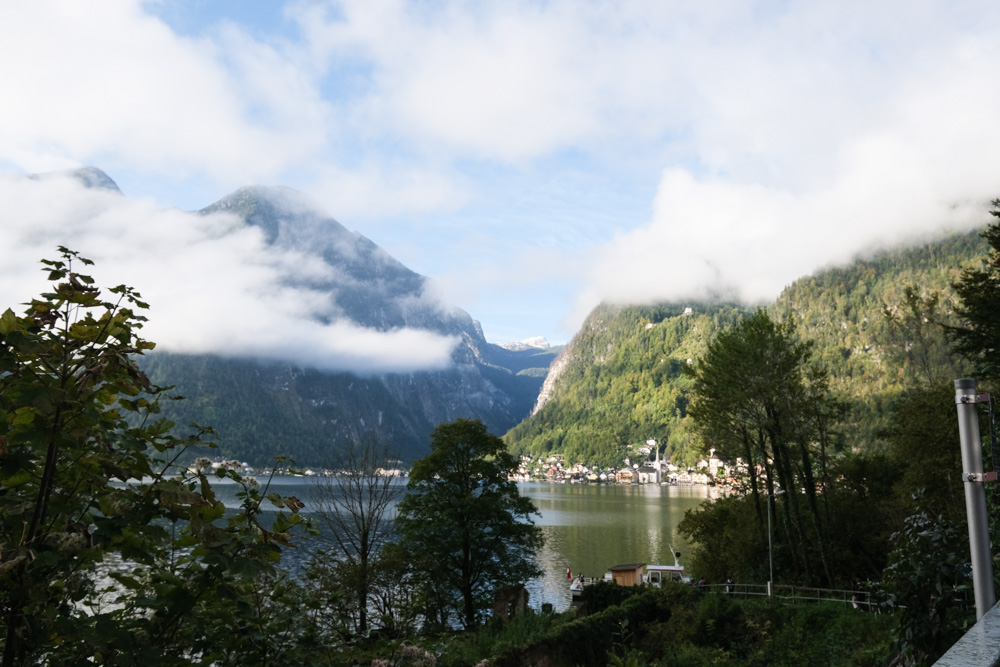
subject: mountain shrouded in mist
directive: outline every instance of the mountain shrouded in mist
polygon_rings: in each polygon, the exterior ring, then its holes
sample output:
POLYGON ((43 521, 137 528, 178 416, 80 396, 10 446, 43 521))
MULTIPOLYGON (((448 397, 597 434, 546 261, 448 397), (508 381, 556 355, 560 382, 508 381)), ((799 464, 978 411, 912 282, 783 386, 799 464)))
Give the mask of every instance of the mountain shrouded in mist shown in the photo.
POLYGON ((244 187, 197 212, 165 211, 129 200, 108 175, 93 167, 5 181, 11 205, 22 211, 24 233, 12 228, 12 240, 21 239, 24 267, 7 267, 22 279, 12 303, 30 297, 28 276, 37 273, 37 262, 62 244, 94 260, 97 280, 135 285, 151 305, 144 333, 158 348, 140 360, 156 383, 172 386, 187 399, 164 406, 164 414, 181 425, 194 421, 217 429, 221 455, 263 465, 278 455, 292 456, 302 465, 336 465, 342 447, 375 431, 388 440, 403 460, 425 455, 431 431, 437 424, 463 417, 481 419, 494 433, 503 434, 529 414, 557 348, 530 346, 509 349, 486 342, 480 326, 467 312, 441 302, 427 279, 404 266, 368 238, 347 229, 294 190, 277 187, 244 187), (53 199, 63 203, 56 211, 47 206, 53 199))
POLYGON ((307 464, 335 463, 340 448, 374 430, 392 441, 404 460, 424 455, 431 431, 437 424, 461 417, 480 418, 493 432, 504 433, 529 414, 556 349, 509 350, 487 342, 478 323, 463 310, 444 305, 430 294, 427 280, 398 262, 373 242, 313 208, 302 194, 286 188, 244 187, 198 212, 203 216, 226 212, 263 231, 267 245, 319 257, 329 270, 316 275, 304 287, 327 296, 330 303, 314 316, 324 322, 346 320, 358 326, 378 331, 420 330, 455 340, 448 367, 439 370, 369 374, 323 371, 307 366, 210 355, 155 354, 149 357, 148 368, 156 380, 173 384, 188 398, 173 408, 176 417, 211 424, 220 432, 223 451, 235 457, 260 463, 277 454, 289 454, 307 464))

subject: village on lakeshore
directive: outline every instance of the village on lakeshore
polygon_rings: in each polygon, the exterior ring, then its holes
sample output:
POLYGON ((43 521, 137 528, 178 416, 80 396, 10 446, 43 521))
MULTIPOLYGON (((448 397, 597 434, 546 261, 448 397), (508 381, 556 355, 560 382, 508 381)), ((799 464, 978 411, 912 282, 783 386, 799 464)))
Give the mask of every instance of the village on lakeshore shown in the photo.
MULTIPOLYGON (((692 467, 677 465, 666 459, 660 459, 656 440, 649 439, 643 446, 630 448, 631 455, 626 455, 620 467, 602 467, 581 462, 568 464, 563 455, 551 455, 547 457, 534 457, 527 454, 521 455, 519 467, 510 474, 511 481, 585 484, 654 485, 711 485, 730 486, 737 485, 739 479, 747 473, 746 463, 739 457, 731 464, 716 456, 714 448, 710 450, 708 457, 700 460, 692 467), (632 462, 633 456, 640 461, 632 462)), ((271 475, 273 471, 256 469, 244 461, 220 459, 200 459, 190 468, 191 472, 209 469, 221 477, 228 469, 245 476, 271 475)), ((335 477, 351 474, 345 470, 321 468, 300 468, 285 466, 273 469, 276 476, 312 477, 335 477)), ((380 468, 375 472, 377 476, 408 477, 408 471, 400 460, 391 468, 380 468)))
POLYGON ((634 449, 633 453, 641 462, 632 462, 631 456, 625 456, 622 467, 608 467, 602 468, 584 463, 567 464, 563 455, 536 458, 529 455, 522 455, 520 465, 510 478, 516 481, 548 481, 556 483, 628 484, 699 485, 732 485, 736 483, 736 479, 747 472, 747 465, 739 458, 731 465, 716 456, 714 447, 707 458, 699 460, 694 467, 679 466, 667 460, 661 460, 656 441, 651 439, 642 446, 634 449), (648 457, 651 453, 655 456, 651 461, 648 457))

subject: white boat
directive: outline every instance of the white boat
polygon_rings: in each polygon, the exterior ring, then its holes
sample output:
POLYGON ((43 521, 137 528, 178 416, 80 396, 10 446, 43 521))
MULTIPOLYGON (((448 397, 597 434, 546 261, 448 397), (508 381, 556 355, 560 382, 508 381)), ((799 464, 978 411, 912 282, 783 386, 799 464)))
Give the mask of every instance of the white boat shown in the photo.
POLYGON ((659 588, 663 582, 670 581, 687 584, 692 580, 684 574, 684 567, 675 561, 674 565, 646 564, 643 582, 659 588))

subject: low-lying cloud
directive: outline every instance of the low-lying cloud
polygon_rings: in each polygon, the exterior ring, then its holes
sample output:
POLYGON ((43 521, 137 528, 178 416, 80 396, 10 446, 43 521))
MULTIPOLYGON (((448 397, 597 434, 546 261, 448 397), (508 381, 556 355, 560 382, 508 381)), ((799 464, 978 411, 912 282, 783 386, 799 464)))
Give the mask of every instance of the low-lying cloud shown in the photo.
POLYGON ((942 15, 934 27, 935 5, 926 12, 900 19, 906 30, 850 24, 842 12, 830 13, 831 28, 844 28, 837 38, 812 44, 788 32, 796 26, 817 36, 816 13, 800 7, 756 35, 740 36, 706 57, 720 75, 693 86, 705 117, 694 122, 684 140, 704 157, 698 167, 680 164, 663 169, 651 219, 631 231, 622 232, 596 252, 588 289, 578 300, 575 315, 578 319, 597 301, 644 302, 725 297, 752 303, 772 300, 790 283, 817 270, 881 250, 987 224, 989 200, 1000 196, 1000 93, 989 83, 1000 66, 996 24, 987 21, 974 29, 960 28, 942 15), (851 75, 846 77, 831 68, 842 64, 851 75), (732 95, 728 100, 721 96, 720 80, 732 95))
POLYGON ((83 187, 76 179, 60 175, 36 180, 18 177, 0 179, 0 227, 4 231, 0 251, 0 301, 5 309, 30 300, 45 287, 45 275, 38 261, 57 257, 57 245, 69 248, 96 262, 86 269, 101 286, 108 287, 124 283, 136 288, 151 306, 142 336, 157 343, 157 349, 180 353, 254 357, 338 371, 365 373, 402 372, 447 368, 456 339, 419 329, 374 330, 340 317, 329 292, 307 287, 333 278, 333 269, 308 251, 284 249, 267 245, 260 230, 228 214, 201 215, 159 208, 147 202, 129 200, 118 192, 83 187))

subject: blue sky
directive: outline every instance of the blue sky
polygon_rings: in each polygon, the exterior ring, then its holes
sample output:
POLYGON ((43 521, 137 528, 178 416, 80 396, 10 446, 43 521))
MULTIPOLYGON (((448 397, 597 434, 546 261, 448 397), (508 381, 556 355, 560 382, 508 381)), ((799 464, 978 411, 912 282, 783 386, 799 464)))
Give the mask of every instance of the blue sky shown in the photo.
MULTIPOLYGON (((103 168, 127 194, 147 229, 134 243, 180 253, 154 271, 117 277, 171 299, 185 296, 154 285, 167 270, 199 275, 184 259, 191 249, 153 236, 179 228, 156 221, 172 209, 198 210, 245 184, 285 185, 300 190, 347 227, 366 235, 409 267, 433 279, 440 297, 480 319, 488 339, 499 342, 543 335, 555 344, 568 341, 597 302, 685 301, 723 293, 751 302, 771 299, 797 277, 873 249, 984 223, 988 199, 1000 196, 1000 6, 993 2, 935 2, 578 0, 453 2, 374 0, 276 2, 116 0, 96 5, 41 0, 0 6, 0 171, 30 173, 88 164, 103 168)), ((110 270, 132 266, 98 236, 100 204, 71 206, 8 186, 0 224, 8 239, 0 250, 5 298, 23 300, 30 286, 15 280, 51 248, 73 237, 110 270), (45 233, 18 220, 50 220, 45 233)), ((243 303, 224 279, 191 288, 243 303)), ((181 313, 183 307, 165 302, 163 313, 181 313)))

